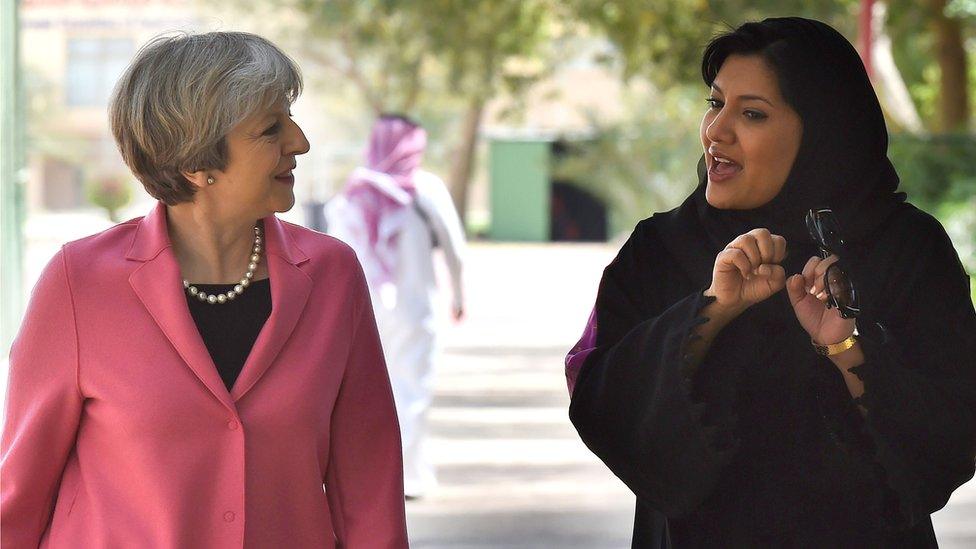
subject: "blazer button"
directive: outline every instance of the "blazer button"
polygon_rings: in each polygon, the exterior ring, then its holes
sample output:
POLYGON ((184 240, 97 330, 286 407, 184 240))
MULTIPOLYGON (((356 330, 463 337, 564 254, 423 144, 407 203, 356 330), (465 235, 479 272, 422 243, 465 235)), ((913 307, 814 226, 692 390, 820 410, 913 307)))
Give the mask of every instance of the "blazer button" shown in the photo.
POLYGON ((229 511, 224 514, 224 520, 227 522, 233 522, 235 519, 235 513, 229 511))
POLYGON ((237 421, 233 420, 228 420, 227 425, 230 430, 237 430, 239 425, 238 425, 237 421))

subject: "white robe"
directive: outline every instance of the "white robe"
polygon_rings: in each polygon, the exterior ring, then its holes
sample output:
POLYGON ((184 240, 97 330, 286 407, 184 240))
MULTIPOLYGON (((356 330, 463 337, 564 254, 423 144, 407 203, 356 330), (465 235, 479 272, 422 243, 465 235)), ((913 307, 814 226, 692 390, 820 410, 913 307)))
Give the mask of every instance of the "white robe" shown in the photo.
MULTIPOLYGON (((428 431, 427 417, 432 397, 434 363, 437 355, 436 336, 438 321, 446 307, 439 307, 434 265, 432 235, 436 237, 445 259, 451 280, 452 294, 451 310, 463 306, 463 292, 461 280, 462 262, 465 239, 459 218, 444 182, 434 174, 419 170, 415 176, 416 204, 404 209, 405 218, 397 242, 398 260, 392 283, 381 288, 370 287, 372 302, 389 372, 401 430, 403 449, 405 494, 409 496, 421 496, 436 485, 435 470, 424 446, 428 431), (421 208, 426 215, 426 221, 416 209, 421 208)), ((366 251, 358 249, 355 239, 350 237, 348 204, 341 194, 327 203, 326 212, 329 233, 353 246, 362 261, 366 251)))

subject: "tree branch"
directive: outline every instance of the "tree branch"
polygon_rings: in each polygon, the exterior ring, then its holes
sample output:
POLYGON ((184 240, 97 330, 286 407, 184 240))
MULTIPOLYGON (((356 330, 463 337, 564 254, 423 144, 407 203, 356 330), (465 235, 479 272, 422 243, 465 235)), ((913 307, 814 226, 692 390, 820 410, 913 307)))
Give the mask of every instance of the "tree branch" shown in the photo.
POLYGON ((381 99, 369 85, 366 78, 359 69, 356 62, 358 58, 347 32, 343 32, 339 34, 339 43, 348 62, 345 73, 357 86, 363 94, 367 102, 377 116, 382 113, 384 109, 381 99))

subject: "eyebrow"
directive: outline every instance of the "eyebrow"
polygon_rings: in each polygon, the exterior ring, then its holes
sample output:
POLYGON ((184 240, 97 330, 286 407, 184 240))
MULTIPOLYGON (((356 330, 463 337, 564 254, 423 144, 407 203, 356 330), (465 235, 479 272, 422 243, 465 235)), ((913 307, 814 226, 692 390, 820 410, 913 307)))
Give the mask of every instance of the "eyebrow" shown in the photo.
POLYGON ((260 119, 260 121, 257 127, 258 131, 263 131, 271 127, 272 125, 277 123, 277 115, 274 113, 268 113, 260 119))
POLYGON ((259 137, 274 124, 271 123, 278 123, 275 115, 269 113, 261 118, 246 130, 248 133, 253 132, 252 136, 259 137))
MULTIPOLYGON (((742 100, 755 100, 762 101, 768 104, 772 107, 775 107, 769 100, 761 96, 757 95, 742 95, 737 97, 742 100)), ((713 88, 721 93, 725 93, 717 84, 713 83, 711 88, 713 88)))

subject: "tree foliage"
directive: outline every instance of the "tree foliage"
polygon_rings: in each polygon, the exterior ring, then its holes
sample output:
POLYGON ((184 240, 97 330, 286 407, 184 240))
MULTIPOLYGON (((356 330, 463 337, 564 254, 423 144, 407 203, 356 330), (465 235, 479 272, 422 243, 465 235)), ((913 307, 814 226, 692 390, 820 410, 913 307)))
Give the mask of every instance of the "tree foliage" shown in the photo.
POLYGON ((700 82, 700 62, 702 49, 713 36, 749 20, 757 20, 774 16, 799 15, 819 19, 831 24, 849 36, 854 32, 851 14, 856 7, 857 0, 730 0, 726 1, 686 0, 661 0, 653 2, 642 0, 566 0, 576 17, 602 31, 617 48, 625 77, 644 76, 661 85, 700 82))
POLYGON ((450 167, 452 190, 463 213, 475 154, 475 146, 485 104, 499 93, 517 97, 551 70, 554 64, 551 46, 558 30, 559 3, 554 0, 278 0, 263 2, 238 0, 239 7, 252 12, 261 10, 280 24, 267 30, 275 39, 300 53, 301 57, 354 86, 374 115, 390 111, 419 115, 434 113, 434 127, 443 128, 443 113, 452 113, 457 123, 444 133, 455 136, 450 167))
MULTIPOLYGON (((475 157, 475 144, 487 102, 503 94, 517 104, 531 85, 553 72, 565 59, 564 42, 580 35, 604 37, 613 49, 599 60, 614 69, 628 82, 651 83, 659 90, 639 99, 631 98, 626 121, 613 124, 594 116, 593 126, 605 134, 591 143, 592 151, 566 165, 590 173, 595 185, 616 187, 606 198, 628 211, 645 207, 648 200, 665 204, 674 201, 667 183, 686 179, 684 161, 698 153, 678 154, 676 147, 692 141, 698 113, 686 107, 701 87, 700 52, 712 37, 743 22, 774 16, 796 15, 824 20, 855 41, 860 0, 327 0, 272 0, 268 2, 237 0, 240 4, 275 14, 265 18, 280 25, 273 37, 329 72, 328 85, 352 85, 372 112, 398 111, 416 115, 428 126, 437 155, 449 159, 453 195, 463 211, 475 157), (649 101, 660 110, 650 113, 642 102, 649 101), (681 169, 669 161, 682 158, 681 169), (635 199, 644 192, 647 200, 635 199)), ((927 128, 938 128, 943 81, 935 51, 932 0, 890 0, 886 30, 893 42, 895 59, 927 128)), ((976 0, 948 0, 942 13, 962 23, 962 38, 973 38, 976 0)), ((976 85, 976 70, 971 66, 970 82, 976 85)))

